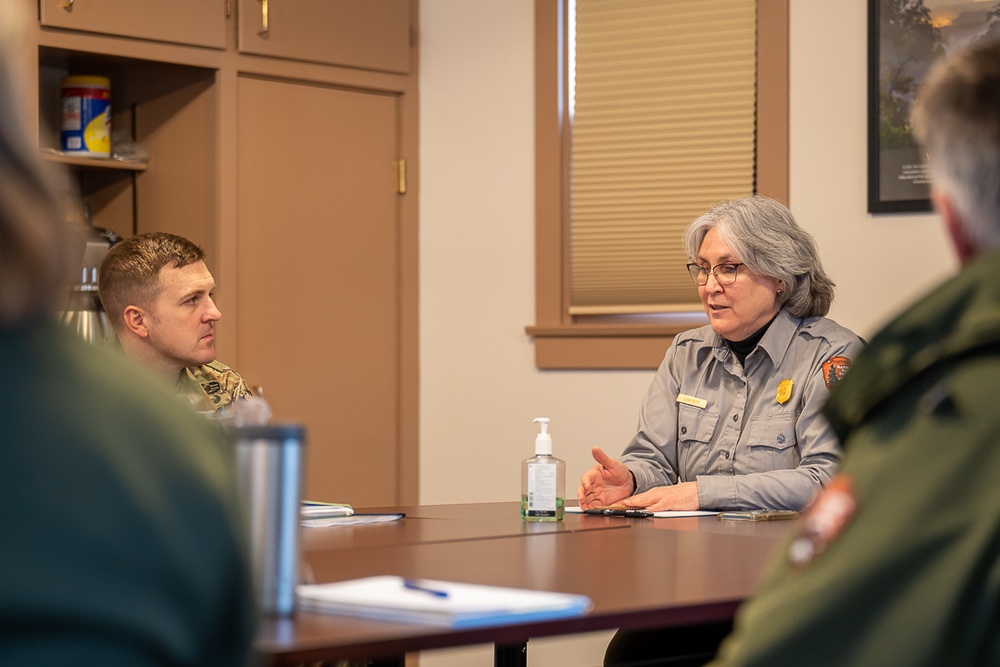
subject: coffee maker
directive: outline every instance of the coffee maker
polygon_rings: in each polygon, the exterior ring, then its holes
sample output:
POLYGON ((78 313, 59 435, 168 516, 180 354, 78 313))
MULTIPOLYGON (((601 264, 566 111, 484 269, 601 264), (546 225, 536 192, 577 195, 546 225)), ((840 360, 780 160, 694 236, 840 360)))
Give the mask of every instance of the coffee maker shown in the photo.
POLYGON ((85 224, 75 225, 81 237, 84 247, 81 265, 77 274, 78 279, 71 287, 66 306, 62 314, 62 321, 76 331, 78 335, 90 342, 98 342, 112 334, 111 327, 98 295, 98 274, 100 265, 111 246, 121 240, 115 232, 85 224))

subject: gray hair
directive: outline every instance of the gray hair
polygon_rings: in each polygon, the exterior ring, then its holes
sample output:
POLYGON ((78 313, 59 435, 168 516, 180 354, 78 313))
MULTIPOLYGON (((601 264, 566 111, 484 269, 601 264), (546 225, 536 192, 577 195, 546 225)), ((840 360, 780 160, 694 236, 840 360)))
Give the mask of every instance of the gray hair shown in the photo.
POLYGON ((81 257, 74 253, 69 227, 65 222, 63 209, 55 192, 59 191, 54 170, 46 170, 39 159, 37 146, 31 146, 28 138, 32 135, 23 120, 21 97, 14 68, 22 45, 22 31, 29 16, 20 10, 21 3, 0 2, 0 327, 13 326, 31 317, 54 311, 68 295, 69 276, 81 257))
POLYGON ((756 196, 722 202, 692 222, 686 232, 684 242, 689 261, 696 261, 702 242, 709 230, 716 229, 744 264, 755 273, 781 280, 786 287, 778 297, 778 303, 796 317, 823 316, 827 314, 834 298, 834 284, 823 270, 813 238, 797 224, 788 208, 776 200, 761 196, 756 196))
POLYGON ((984 249, 1000 247, 1000 40, 977 43, 936 63, 918 94, 912 113, 912 121, 916 135, 926 152, 935 186, 949 194, 964 224, 964 229, 978 247, 984 249))

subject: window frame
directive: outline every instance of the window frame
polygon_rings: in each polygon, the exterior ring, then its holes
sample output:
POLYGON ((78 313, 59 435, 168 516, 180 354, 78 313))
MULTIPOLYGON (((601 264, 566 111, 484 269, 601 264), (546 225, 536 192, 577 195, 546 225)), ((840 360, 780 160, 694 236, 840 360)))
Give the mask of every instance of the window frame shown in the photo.
MULTIPOLYGON (((703 313, 667 315, 651 323, 647 317, 605 315, 599 317, 570 315, 569 182, 566 166, 569 162, 568 128, 564 120, 567 99, 566 24, 567 0, 535 0, 535 262, 536 284, 535 324, 525 329, 534 339, 536 368, 543 369, 656 369, 675 334, 705 322, 703 313)), ((788 131, 788 0, 758 0, 756 191, 789 204, 788 131)))

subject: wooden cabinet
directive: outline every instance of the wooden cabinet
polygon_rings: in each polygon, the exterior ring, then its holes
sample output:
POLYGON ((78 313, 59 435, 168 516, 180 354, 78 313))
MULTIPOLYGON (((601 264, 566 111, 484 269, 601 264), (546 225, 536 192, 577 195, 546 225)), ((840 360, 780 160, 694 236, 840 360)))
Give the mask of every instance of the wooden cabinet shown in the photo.
POLYGON ((229 0, 39 0, 40 21, 43 26, 169 42, 219 48, 226 47, 226 16, 229 0))
MULTIPOLYGON (((277 422, 302 423, 308 431, 307 495, 316 499, 367 505, 411 504, 417 501, 418 324, 417 309, 417 85, 411 36, 417 0, 270 0, 268 34, 239 34, 261 10, 259 0, 241 2, 239 28, 234 16, 223 18, 223 40, 208 39, 200 27, 176 32, 145 0, 75 0, 67 11, 56 0, 17 0, 29 6, 39 2, 41 19, 29 38, 27 61, 39 74, 26 83, 30 99, 37 99, 38 141, 43 154, 72 168, 95 225, 126 236, 150 230, 182 234, 203 246, 218 284, 217 301, 224 316, 216 328, 219 359, 240 371, 251 385, 262 385, 277 422), (150 154, 144 166, 50 155, 58 144, 59 78, 71 74, 103 75, 111 79, 112 133, 125 132, 150 154), (409 190, 401 194, 399 164, 409 163, 409 190), (295 29, 285 24, 285 11, 294 5, 295 29), (118 18, 99 13, 113 7, 122 13, 118 18), (136 6, 154 13, 139 18, 136 6)), ((193 3, 215 16, 217 0, 170 0, 162 5, 182 12, 193 3)))
POLYGON ((407 0, 239 0, 239 48, 242 53, 254 54, 356 68, 398 73, 411 72, 411 47, 414 35, 412 9, 413 3, 407 0))

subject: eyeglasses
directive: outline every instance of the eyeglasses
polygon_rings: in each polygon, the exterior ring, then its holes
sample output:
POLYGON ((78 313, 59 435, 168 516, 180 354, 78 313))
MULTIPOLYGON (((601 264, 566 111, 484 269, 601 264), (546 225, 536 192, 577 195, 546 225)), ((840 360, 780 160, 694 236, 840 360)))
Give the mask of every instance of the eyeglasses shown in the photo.
POLYGON ((707 284, 709 274, 713 274, 720 285, 725 286, 731 285, 736 281, 738 268, 745 264, 739 263, 721 263, 709 269, 695 263, 689 263, 686 266, 694 282, 699 286, 703 286, 707 284))

